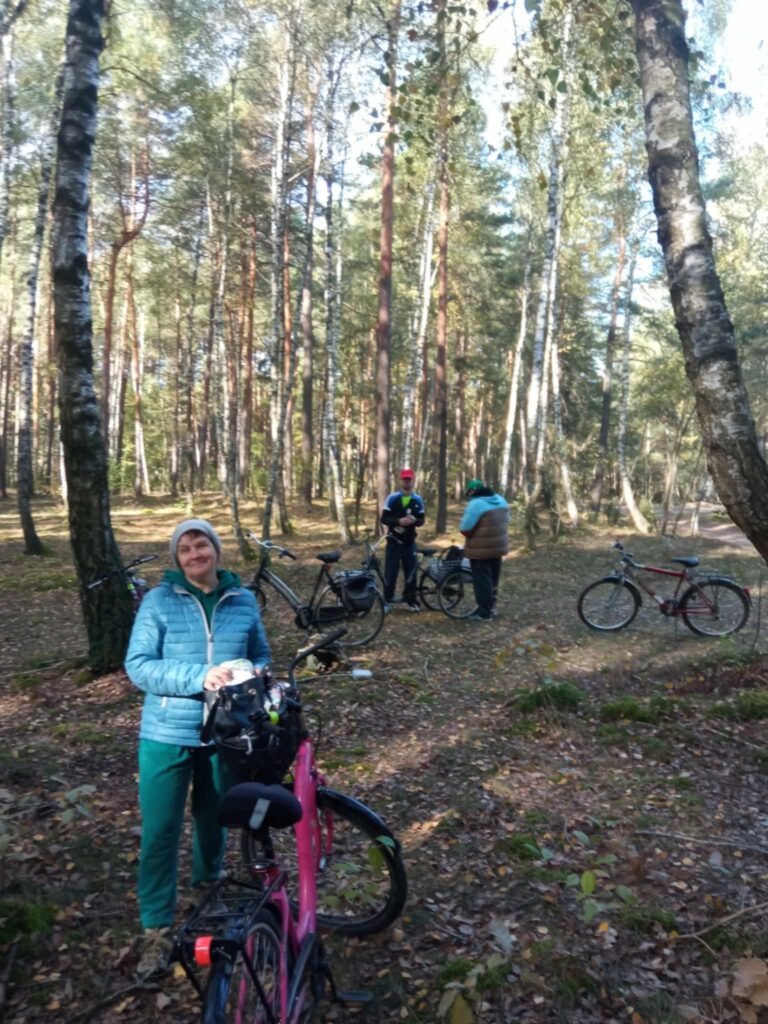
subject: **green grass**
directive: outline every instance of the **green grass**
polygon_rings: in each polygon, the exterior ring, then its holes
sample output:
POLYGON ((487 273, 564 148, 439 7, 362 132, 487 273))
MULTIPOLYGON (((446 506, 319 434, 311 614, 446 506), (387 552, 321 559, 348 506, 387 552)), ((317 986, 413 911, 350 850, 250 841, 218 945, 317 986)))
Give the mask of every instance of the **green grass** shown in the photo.
POLYGON ((494 849, 497 853, 504 854, 513 859, 521 861, 536 861, 541 859, 543 854, 535 839, 531 834, 513 834, 497 841, 494 845, 494 849))
POLYGON ((457 958, 444 966, 440 971, 438 977, 438 983, 440 987, 445 987, 450 981, 464 981, 474 967, 473 962, 465 958, 457 958))
POLYGON ((621 908, 620 921, 623 927, 629 930, 648 935, 655 935, 659 928, 667 932, 679 930, 677 919, 673 913, 655 905, 632 902, 621 908))

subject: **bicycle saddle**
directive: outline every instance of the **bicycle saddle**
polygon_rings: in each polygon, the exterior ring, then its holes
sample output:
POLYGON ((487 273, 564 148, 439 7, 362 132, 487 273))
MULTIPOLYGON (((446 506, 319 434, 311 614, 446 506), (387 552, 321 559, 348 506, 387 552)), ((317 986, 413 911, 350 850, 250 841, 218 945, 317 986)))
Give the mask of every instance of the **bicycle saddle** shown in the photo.
POLYGON ((699 557, 695 556, 685 556, 683 557, 674 557, 670 559, 670 561, 684 565, 688 567, 692 568, 698 565, 700 561, 699 557))
POLYGON ((420 554, 426 556, 431 556, 437 554, 441 548, 435 547, 427 547, 419 545, 416 545, 416 551, 420 554))
POLYGON ((239 783, 228 790, 221 802, 218 815, 219 824, 224 827, 258 829, 264 827, 280 829, 290 827, 302 818, 302 808, 297 798, 282 785, 265 785, 254 782, 239 783))
POLYGON ((337 562, 341 559, 342 555, 341 550, 337 550, 330 552, 316 554, 315 558, 326 564, 329 564, 337 562))

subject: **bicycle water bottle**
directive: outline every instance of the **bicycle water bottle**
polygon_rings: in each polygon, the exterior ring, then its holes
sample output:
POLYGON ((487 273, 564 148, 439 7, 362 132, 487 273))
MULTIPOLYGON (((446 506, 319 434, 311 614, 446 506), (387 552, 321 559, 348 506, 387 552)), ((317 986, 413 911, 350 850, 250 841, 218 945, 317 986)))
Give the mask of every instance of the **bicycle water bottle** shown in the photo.
POLYGON ((354 680, 359 680, 368 679, 372 678, 373 674, 371 670, 359 668, 355 668, 351 670, 351 678, 354 680))

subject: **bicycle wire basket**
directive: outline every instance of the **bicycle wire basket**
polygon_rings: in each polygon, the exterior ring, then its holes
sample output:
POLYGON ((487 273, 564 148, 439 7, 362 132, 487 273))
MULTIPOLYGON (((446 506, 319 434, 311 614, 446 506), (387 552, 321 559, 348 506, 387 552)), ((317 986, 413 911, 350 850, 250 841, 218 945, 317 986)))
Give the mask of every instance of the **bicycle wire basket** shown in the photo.
POLYGON ((464 549, 454 545, 444 551, 440 556, 430 559, 427 569, 427 574, 434 582, 439 582, 450 573, 462 567, 466 561, 463 557, 464 549))

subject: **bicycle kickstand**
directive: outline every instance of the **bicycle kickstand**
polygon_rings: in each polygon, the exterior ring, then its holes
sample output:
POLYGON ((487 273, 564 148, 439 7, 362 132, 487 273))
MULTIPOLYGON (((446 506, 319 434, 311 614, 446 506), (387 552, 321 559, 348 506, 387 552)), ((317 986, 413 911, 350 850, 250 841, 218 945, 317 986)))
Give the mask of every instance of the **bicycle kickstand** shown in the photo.
POLYGON ((344 1005, 371 1005, 373 1002, 373 993, 364 990, 356 991, 342 991, 338 990, 332 973, 327 963, 324 963, 321 968, 324 973, 330 989, 332 1002, 344 1005))

